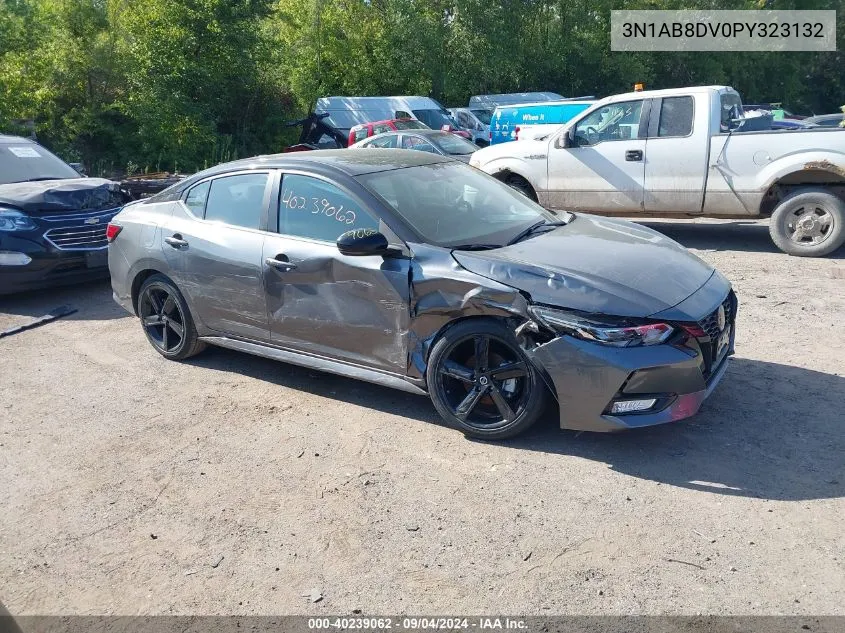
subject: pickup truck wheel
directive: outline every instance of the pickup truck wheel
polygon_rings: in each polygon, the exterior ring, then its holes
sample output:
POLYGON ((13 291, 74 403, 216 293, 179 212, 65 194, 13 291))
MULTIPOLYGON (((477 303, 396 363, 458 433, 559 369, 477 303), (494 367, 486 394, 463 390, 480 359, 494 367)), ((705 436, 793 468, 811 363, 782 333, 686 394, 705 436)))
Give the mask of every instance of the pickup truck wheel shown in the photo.
POLYGON ((530 199, 536 202, 538 199, 536 194, 529 182, 519 175, 514 174, 507 177, 504 181, 506 184, 515 189, 530 199))
POLYGON ((791 193, 783 199, 775 209, 771 217, 769 230, 773 242, 783 251, 794 256, 820 257, 832 253, 845 243, 845 201, 823 188, 801 188, 791 193))

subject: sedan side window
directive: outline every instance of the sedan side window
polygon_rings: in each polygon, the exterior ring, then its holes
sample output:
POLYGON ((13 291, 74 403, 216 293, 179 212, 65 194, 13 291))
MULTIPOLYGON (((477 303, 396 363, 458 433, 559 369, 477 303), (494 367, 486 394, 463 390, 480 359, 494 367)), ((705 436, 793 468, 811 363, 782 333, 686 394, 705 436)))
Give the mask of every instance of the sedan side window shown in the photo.
POLYGON ((265 172, 257 174, 245 174, 218 178, 212 181, 206 206, 205 220, 216 221, 231 225, 254 229, 260 229, 262 213, 264 208, 263 202, 268 176, 265 172))
POLYGON ((370 142, 367 146, 377 148, 396 148, 397 136, 396 134, 390 134, 390 135, 378 138, 370 142))
POLYGON ((421 151, 425 151, 436 154, 439 153, 434 146, 429 143, 422 138, 417 136, 405 135, 404 134, 402 142, 402 148, 421 151))
POLYGON ((283 176, 278 212, 279 233, 330 242, 335 242, 341 234, 354 229, 368 229, 379 232, 379 222, 361 208, 355 200, 335 185, 313 177, 292 174, 283 176))
POLYGON ((627 140, 638 137, 643 100, 610 104, 593 112, 577 123, 575 130, 575 138, 578 146, 588 146, 609 141, 627 140))
POLYGON ((206 181, 194 187, 189 191, 185 200, 185 204, 190 210, 192 214, 199 218, 203 217, 207 198, 210 186, 210 181, 206 181))

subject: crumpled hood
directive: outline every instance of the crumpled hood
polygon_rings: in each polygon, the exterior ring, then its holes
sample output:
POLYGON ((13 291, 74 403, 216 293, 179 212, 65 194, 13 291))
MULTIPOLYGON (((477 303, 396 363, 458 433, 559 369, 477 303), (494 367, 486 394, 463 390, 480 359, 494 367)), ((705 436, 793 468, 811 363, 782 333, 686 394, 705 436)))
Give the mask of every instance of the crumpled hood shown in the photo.
POLYGON ((454 257, 465 269, 528 293, 533 302, 615 316, 647 317, 678 304, 704 285, 714 273, 714 269, 676 242, 649 228, 626 221, 583 214, 579 214, 568 225, 503 248, 486 251, 453 251, 454 257))
POLYGON ((122 192, 118 183, 100 178, 80 178, 5 184, 0 185, 0 205, 10 206, 29 213, 49 213, 106 209, 122 206, 129 198, 122 192))

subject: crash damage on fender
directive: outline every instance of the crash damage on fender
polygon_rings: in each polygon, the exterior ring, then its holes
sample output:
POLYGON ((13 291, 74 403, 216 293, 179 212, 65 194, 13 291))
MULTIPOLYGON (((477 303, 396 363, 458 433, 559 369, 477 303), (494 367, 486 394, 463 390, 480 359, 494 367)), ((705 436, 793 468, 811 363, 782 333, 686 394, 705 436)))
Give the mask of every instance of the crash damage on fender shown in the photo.
POLYGON ((462 313, 508 320, 529 359, 541 370, 560 407, 560 428, 595 431, 615 431, 681 420, 695 414, 723 377, 734 348, 737 301, 726 278, 668 238, 642 226, 620 220, 580 214, 563 229, 506 248, 480 252, 453 251, 455 263, 438 278, 414 279, 412 270, 412 289, 421 296, 415 305, 410 374, 423 377, 427 349, 440 330, 462 313), (665 345, 621 347, 603 345, 580 339, 575 332, 549 328, 531 307, 534 303, 566 310, 587 318, 615 320, 620 327, 642 321, 665 321, 676 330, 665 345), (640 411, 612 413, 614 403, 655 401, 640 411), (595 243, 611 235, 616 241, 611 261, 595 243), (638 249, 642 243, 651 245, 647 260, 638 249), (488 282, 479 286, 468 272, 484 277, 488 282), (719 328, 719 311, 725 312, 719 328))

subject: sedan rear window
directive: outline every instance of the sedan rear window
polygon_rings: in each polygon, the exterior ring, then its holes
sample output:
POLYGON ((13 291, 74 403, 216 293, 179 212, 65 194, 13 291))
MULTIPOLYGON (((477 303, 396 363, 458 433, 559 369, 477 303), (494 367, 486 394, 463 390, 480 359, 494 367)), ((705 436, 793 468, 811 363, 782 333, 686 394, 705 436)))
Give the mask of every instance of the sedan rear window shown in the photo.
POLYGON ((428 137, 445 153, 451 155, 464 155, 471 154, 480 149, 476 145, 469 141, 454 134, 448 133, 443 133, 439 134, 433 134, 428 137))

